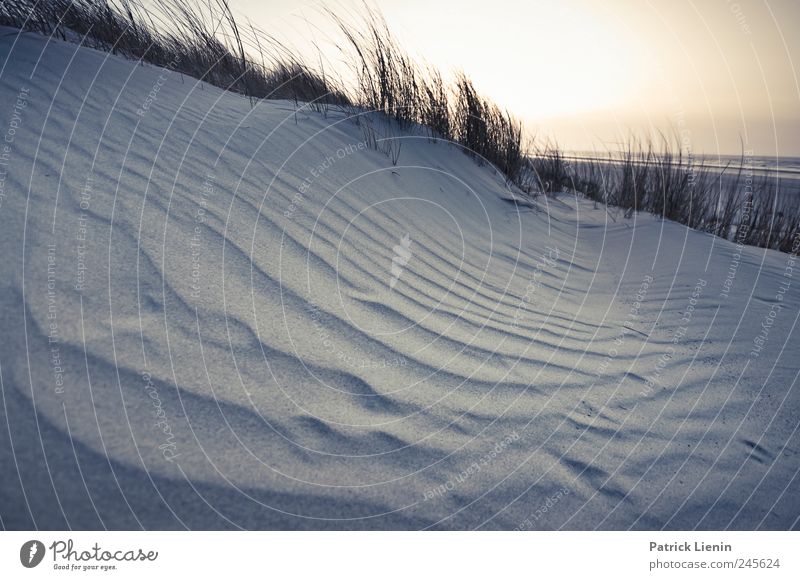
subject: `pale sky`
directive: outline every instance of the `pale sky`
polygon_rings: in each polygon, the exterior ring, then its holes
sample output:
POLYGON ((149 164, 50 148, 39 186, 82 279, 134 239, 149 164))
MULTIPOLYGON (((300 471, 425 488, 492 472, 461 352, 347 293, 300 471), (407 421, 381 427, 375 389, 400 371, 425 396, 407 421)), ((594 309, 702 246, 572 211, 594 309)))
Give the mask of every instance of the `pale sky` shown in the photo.
MULTIPOLYGON (((480 91, 524 121, 530 133, 555 137, 565 149, 610 148, 620 136, 683 123, 695 153, 738 153, 740 136, 755 155, 800 155, 800 91, 796 68, 800 60, 800 3, 789 0, 531 0, 527 1, 427 0, 375 0, 371 4, 379 8, 404 47, 447 73, 461 69, 471 77, 480 91)), ((318 8, 324 5, 343 11, 358 11, 361 0, 339 0, 323 3, 316 0, 230 0, 234 11, 289 42, 302 47, 302 38, 313 37, 332 60, 338 55, 327 39, 335 33, 318 8)))

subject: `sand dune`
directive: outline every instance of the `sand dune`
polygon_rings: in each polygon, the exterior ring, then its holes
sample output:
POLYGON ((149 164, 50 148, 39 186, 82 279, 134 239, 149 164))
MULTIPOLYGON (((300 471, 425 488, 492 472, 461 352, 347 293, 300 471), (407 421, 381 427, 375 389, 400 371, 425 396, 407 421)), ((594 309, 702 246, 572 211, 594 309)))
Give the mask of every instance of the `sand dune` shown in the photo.
POLYGON ((501 176, 448 145, 407 131, 398 165, 364 145, 361 128, 338 112, 323 116, 281 101, 257 103, 178 75, 39 36, 2 34, 4 126, 23 88, 26 101, 9 147, 0 217, 0 363, 4 425, 0 432, 0 517, 5 528, 117 528, 748 529, 796 529, 800 515, 797 327, 800 281, 793 256, 735 245, 644 214, 626 219, 569 194, 519 204, 501 176))

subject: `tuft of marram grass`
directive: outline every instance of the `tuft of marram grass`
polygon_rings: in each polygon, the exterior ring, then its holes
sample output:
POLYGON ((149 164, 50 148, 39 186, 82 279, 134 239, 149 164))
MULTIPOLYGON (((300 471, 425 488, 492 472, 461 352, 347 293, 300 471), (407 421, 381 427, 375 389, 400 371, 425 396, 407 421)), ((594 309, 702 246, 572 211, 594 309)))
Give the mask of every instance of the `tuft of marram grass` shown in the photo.
POLYGON ((547 194, 563 191, 579 192, 591 199, 623 210, 625 216, 629 217, 636 211, 644 211, 741 244, 791 252, 800 236, 800 201, 790 196, 781 196, 777 176, 769 173, 755 176, 748 166, 748 160, 743 153, 738 162, 720 169, 707 166, 682 150, 679 139, 660 135, 657 140, 629 138, 620 152, 608 152, 603 156, 575 159, 565 156, 558 146, 550 143, 534 150, 530 158, 535 190, 547 194))
POLYGON ((0 24, 74 41, 77 34, 82 43, 103 50, 173 70, 255 99, 267 98, 286 99, 315 104, 348 104, 341 87, 294 56, 292 52, 254 26, 242 27, 233 15, 227 0, 210 0, 194 3, 177 0, 159 0, 145 3, 134 0, 9 0, 0 4, 0 24), (261 57, 257 60, 250 55, 255 52, 261 57))

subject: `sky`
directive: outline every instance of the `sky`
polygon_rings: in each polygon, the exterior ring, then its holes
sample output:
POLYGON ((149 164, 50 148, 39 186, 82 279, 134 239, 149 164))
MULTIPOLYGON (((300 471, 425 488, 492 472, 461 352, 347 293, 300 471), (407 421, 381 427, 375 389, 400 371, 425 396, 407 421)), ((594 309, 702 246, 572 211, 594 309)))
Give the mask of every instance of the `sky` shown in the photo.
MULTIPOLYGON (((552 138, 568 150, 611 150, 625 137, 662 131, 676 132, 695 154, 737 154, 743 148, 755 155, 800 156, 800 90, 796 65, 800 60, 800 2, 789 0, 566 0, 493 1, 463 0, 374 0, 369 4, 379 9, 402 44, 411 54, 436 66, 448 74, 463 69, 481 92, 523 121, 529 134, 541 140, 552 138)), ((348 18, 362 7, 362 0, 267 0, 230 0, 234 12, 250 18, 256 25, 304 51, 311 51, 307 42, 311 37, 324 53, 335 60, 337 52, 331 44, 336 33, 329 19, 321 14, 321 6, 331 7, 348 18)))

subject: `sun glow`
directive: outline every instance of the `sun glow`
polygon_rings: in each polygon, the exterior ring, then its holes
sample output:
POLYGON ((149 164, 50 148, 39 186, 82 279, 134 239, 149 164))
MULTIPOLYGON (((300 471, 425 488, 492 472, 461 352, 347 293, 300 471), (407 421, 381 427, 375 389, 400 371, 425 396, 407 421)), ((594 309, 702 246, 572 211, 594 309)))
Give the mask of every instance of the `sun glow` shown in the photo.
POLYGON ((555 1, 514 3, 502 11, 494 11, 476 22, 474 16, 481 2, 465 2, 464 10, 452 18, 454 29, 461 31, 451 37, 437 39, 435 17, 425 26, 406 23, 399 32, 414 46, 427 58, 446 70, 462 66, 486 94, 521 117, 532 120, 542 120, 556 116, 601 110, 623 104, 632 97, 636 84, 634 49, 630 33, 616 21, 589 3, 571 4, 555 1))
MULTIPOLYGON (((800 90, 793 62, 800 61, 800 37, 784 34, 786 23, 800 19, 800 3, 773 1, 767 6, 754 2, 662 2, 566 0, 499 0, 493 3, 482 0, 373 0, 368 4, 383 13, 391 30, 410 54, 448 74, 463 70, 483 94, 524 121, 530 134, 551 135, 567 148, 587 149, 634 132, 668 131, 677 116, 692 126, 695 151, 736 153, 742 138, 759 151, 800 154, 800 106, 800 90)), ((269 0, 237 0, 233 8, 293 46, 302 46, 315 62, 321 51, 331 66, 347 67, 336 47, 336 28, 324 8, 356 23, 365 6, 361 0, 269 0)))

